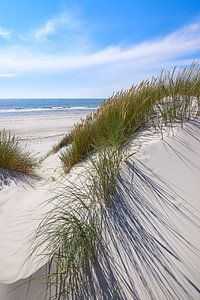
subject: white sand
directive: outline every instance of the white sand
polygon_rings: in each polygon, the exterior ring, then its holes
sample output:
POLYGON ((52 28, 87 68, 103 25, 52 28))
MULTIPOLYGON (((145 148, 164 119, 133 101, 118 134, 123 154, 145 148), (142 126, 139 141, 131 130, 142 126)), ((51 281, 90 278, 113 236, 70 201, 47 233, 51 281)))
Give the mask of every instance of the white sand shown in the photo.
MULTIPOLYGON (((182 271, 198 286, 200 279, 199 269, 200 265, 200 229, 189 221, 179 212, 171 206, 173 202, 196 222, 200 221, 188 213, 187 209, 200 217, 200 186, 199 182, 200 174, 200 128, 188 126, 185 130, 179 129, 175 136, 166 137, 163 141, 155 135, 153 139, 143 133, 133 144, 129 152, 135 152, 135 143, 139 149, 137 153, 128 159, 130 165, 124 164, 122 171, 123 178, 131 184, 129 192, 124 192, 124 199, 130 207, 131 213, 141 217, 142 223, 146 225, 153 236, 158 238, 158 234, 148 223, 140 213, 139 209, 131 199, 131 191, 138 190, 142 198, 147 200, 156 209, 163 214, 162 219, 166 217, 167 223, 176 226, 176 230, 186 238, 197 250, 193 251, 184 246, 182 242, 177 240, 156 218, 152 219, 177 253, 182 259, 181 263, 171 258, 171 267, 181 282, 194 299, 198 299, 199 295, 183 277, 180 271, 182 271), (156 193, 152 193, 131 169, 133 164, 143 173, 150 178, 169 195, 165 203, 157 198, 156 193), (189 267, 183 265, 187 263, 189 267)), ((44 262, 36 263, 36 261, 24 261, 27 257, 31 247, 27 242, 32 235, 42 217, 49 207, 41 207, 42 202, 52 196, 52 190, 53 184, 52 177, 59 181, 59 177, 62 171, 59 167, 59 161, 57 155, 46 158, 39 172, 45 178, 37 182, 30 179, 28 183, 22 178, 15 178, 17 184, 13 180, 13 173, 7 180, 8 185, 0 191, 0 286, 0 300, 21 300, 25 299, 32 300, 42 300, 44 295, 39 295, 43 287, 40 280, 34 281, 27 298, 26 293, 28 283, 9 293, 7 292, 24 282, 21 278, 26 278, 36 271, 44 262)), ((120 274, 114 274, 125 290, 126 299, 134 299, 129 289, 124 286, 123 280, 127 279, 134 288, 129 276, 133 279, 141 299, 151 299, 135 272, 135 262, 141 263, 136 256, 136 261, 133 260, 137 252, 136 246, 133 241, 137 232, 140 236, 141 232, 136 230, 133 225, 129 225, 132 230, 128 238, 120 224, 111 232, 118 235, 118 245, 122 261, 114 246, 110 243, 110 250, 119 264, 120 274), (129 249, 127 253, 124 248, 129 249)), ((157 299, 179 299, 177 298, 169 298, 160 291, 154 278, 145 271, 146 277, 152 289, 158 291, 157 299)), ((23 133, 29 140, 29 135, 37 137, 40 130, 27 119, 26 121, 29 126, 23 133), (32 127, 36 129, 32 135, 31 131, 32 127)), ((57 130, 53 125, 49 127, 53 134, 60 133, 57 120, 55 123, 57 130)), ((96 299, 110 299, 107 294, 100 292, 96 299)), ((17 129, 9 127, 14 132, 19 133, 23 123, 17 129)), ((41 146, 41 154, 45 154, 42 149, 43 145, 38 143, 38 150, 41 146)), ((183 292, 180 299, 188 299, 183 292)), ((177 285, 173 283, 175 290, 180 290, 177 285)), ((169 273, 166 278, 172 283, 169 273)), ((2 127, 6 127, 4 122, 0 122, 2 127)), ((110 221, 112 225, 112 217, 110 221)), ((130 218, 127 222, 131 222, 130 218)))
POLYGON ((133 299, 133 293, 125 284, 125 280, 138 291, 139 299, 151 299, 150 292, 145 289, 145 283, 140 280, 138 274, 140 270, 150 287, 152 292, 157 294, 156 299, 193 299, 200 299, 200 290, 198 291, 189 283, 185 276, 200 289, 200 186, 199 182, 200 174, 200 125, 194 126, 188 123, 184 130, 180 129, 174 129, 174 136, 165 136, 164 140, 157 140, 156 135, 152 137, 144 132, 133 142, 131 151, 140 144, 141 146, 136 154, 129 158, 122 169, 122 181, 120 194, 124 196, 116 197, 116 209, 126 221, 121 224, 110 218, 110 223, 114 224, 111 233, 116 235, 117 245, 110 244, 110 250, 118 265, 117 269, 114 273, 118 281, 125 291, 126 299, 133 299), (161 262, 167 265, 169 273, 160 265, 153 255, 158 255, 155 240, 151 240, 147 233, 158 239, 165 246, 167 241, 173 252, 180 260, 174 258, 162 248, 161 262), (167 289, 171 283, 170 290, 162 289, 158 286, 159 280, 152 276, 153 268, 158 266, 156 275, 161 275, 165 283, 168 279, 167 289), (149 216, 150 220, 156 227, 157 233, 147 218, 145 207, 152 211, 149 216), (138 224, 143 225, 146 231, 142 231, 138 224), (180 286, 179 282, 186 289, 185 293, 180 286), (172 278, 171 271, 179 283, 172 278), (151 260, 147 263, 147 253, 151 260), (142 238, 143 249, 139 244, 142 238), (161 240, 160 233, 166 241, 161 240), (130 219, 135 214, 135 220, 130 219), (120 248, 120 255, 116 250, 120 248), (168 262, 164 260, 166 256, 168 262), (172 227, 167 228, 168 224, 172 227))
POLYGON ((0 116, 0 130, 4 129, 4 128, 17 136, 19 136, 21 140, 27 144, 27 148, 36 154, 43 155, 55 144, 72 128, 74 124, 78 122, 87 115, 87 111, 84 113, 79 113, 75 115, 61 114, 35 115, 37 116, 0 116))
MULTIPOLYGON (((37 170, 38 178, 33 178, 21 175, 5 170, 0 170, 0 238, 2 238, 0 246, 0 283, 2 288, 0 288, 0 300, 14 299, 21 300, 24 296, 20 294, 20 289, 17 289, 16 294, 22 296, 16 296, 15 291, 13 295, 4 296, 10 288, 6 285, 2 287, 2 284, 7 284, 29 276, 45 264, 45 259, 39 263, 37 258, 34 262, 28 262, 27 259, 33 246, 30 243, 37 227, 42 218, 51 206, 42 205, 54 195, 54 186, 57 180, 60 181, 63 172, 60 161, 58 157, 59 153, 46 158, 41 164, 39 169, 37 170)), ((0 118, 0 130, 5 129, 18 136, 22 144, 35 155, 39 159, 46 155, 52 148, 71 128, 75 123, 80 122, 80 118, 84 118, 84 115, 66 116, 57 116, 50 115, 46 116, 16 117, 11 120, 7 117, 0 118)), ((22 286, 23 292, 27 288, 22 286)), ((35 299, 35 295, 30 299, 35 299)))

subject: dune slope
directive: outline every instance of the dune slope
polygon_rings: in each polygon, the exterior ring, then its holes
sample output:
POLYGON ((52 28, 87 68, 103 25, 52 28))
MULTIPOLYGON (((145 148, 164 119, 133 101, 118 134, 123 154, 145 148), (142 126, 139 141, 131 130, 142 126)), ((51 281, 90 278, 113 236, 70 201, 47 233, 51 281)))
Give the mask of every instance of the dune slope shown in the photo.
MULTIPOLYGON (((109 241, 106 260, 103 256, 98 265, 93 270, 93 281, 91 287, 97 299, 111 299, 115 297, 126 299, 198 299, 200 276, 199 268, 200 264, 200 187, 199 183, 200 173, 200 126, 198 122, 194 124, 190 122, 182 128, 177 129, 163 140, 159 136, 153 138, 148 132, 144 132, 131 144, 130 153, 138 151, 124 161, 121 168, 117 191, 113 200, 113 209, 108 212, 108 224, 106 237, 109 241), (103 274, 107 281, 101 279, 103 274)), ((36 280, 31 283, 31 291, 26 295, 29 284, 28 277, 44 265, 45 261, 30 261, 26 260, 30 245, 26 243, 49 207, 40 204, 50 197, 49 184, 45 185, 43 181, 33 182, 31 178, 25 180, 20 178, 18 182, 13 181, 1 190, 0 201, 0 299, 9 300, 36 299, 34 293, 42 290, 44 286, 41 280, 36 280), (8 291, 24 282, 21 278, 26 278, 27 283, 8 293, 8 291)), ((52 158, 50 157, 44 162, 46 170, 48 163, 52 166, 52 158)), ((38 300, 43 299, 45 294, 36 295, 38 300)), ((52 174, 47 172, 46 178, 51 178, 52 174)), ((37 278, 38 274, 32 276, 37 278)))

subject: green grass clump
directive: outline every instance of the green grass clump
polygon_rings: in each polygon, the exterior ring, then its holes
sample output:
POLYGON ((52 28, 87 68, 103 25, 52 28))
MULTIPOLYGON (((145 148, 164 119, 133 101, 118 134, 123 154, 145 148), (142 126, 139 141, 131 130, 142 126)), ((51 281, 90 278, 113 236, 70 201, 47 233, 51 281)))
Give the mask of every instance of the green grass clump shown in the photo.
POLYGON ((52 286, 56 287, 55 292, 51 299, 72 299, 69 297, 84 295, 87 300, 89 296, 89 287, 92 267, 97 262, 100 255, 105 246, 102 236, 104 210, 110 206, 115 189, 120 163, 123 157, 120 150, 112 148, 106 149, 98 149, 98 153, 95 157, 90 159, 89 163, 90 167, 79 175, 79 182, 74 183, 69 181, 59 189, 59 193, 53 200, 57 200, 53 208, 47 215, 41 223, 36 233, 35 240, 38 242, 33 250, 33 255, 41 245, 46 245, 42 255, 48 256, 51 261, 47 276, 48 286, 52 286))
POLYGON ((93 148, 92 143, 92 137, 93 133, 92 132, 93 128, 90 124, 86 124, 84 127, 81 125, 76 125, 75 130, 76 134, 74 135, 72 144, 70 149, 67 150, 63 152, 60 156, 61 161, 66 171, 68 170, 79 161, 83 160, 87 155, 87 154, 91 152, 93 148), (81 150, 84 149, 84 151, 81 150))
POLYGON ((91 164, 91 168, 88 172, 92 188, 93 186, 92 194, 94 195, 97 202, 106 205, 104 206, 109 206, 112 200, 112 196, 115 190, 117 180, 119 172, 120 164, 123 158, 123 154, 119 148, 108 147, 108 148, 99 149, 95 157, 90 159, 91 164))
POLYGON ((97 261, 101 245, 101 221, 100 223, 101 214, 93 197, 95 197, 89 191, 87 183, 83 189, 82 185, 76 185, 68 183, 66 186, 62 186, 61 190, 58 196, 58 202, 41 223, 37 231, 35 239, 38 243, 33 250, 33 254, 37 251, 38 247, 45 245, 45 249, 43 251, 43 255, 48 257, 51 262, 47 276, 48 286, 55 286, 54 293, 50 299, 70 299, 69 295, 80 295, 89 281, 91 265, 97 261))
POLYGON ((53 262, 52 267, 49 271, 48 277, 51 283, 59 287, 55 295, 55 299, 59 299, 60 296, 67 298, 70 294, 75 294, 81 291, 86 280, 89 275, 90 266, 97 259, 99 251, 98 248, 100 230, 97 221, 97 217, 94 212, 92 214, 89 207, 79 207, 79 211, 77 214, 66 206, 60 205, 52 213, 51 218, 46 219, 46 222, 42 224, 42 232, 41 230, 43 240, 46 235, 50 242, 45 252, 53 262))
POLYGON ((149 125, 162 130, 163 126, 172 126, 174 121, 182 123, 190 119, 195 117, 199 114, 200 94, 200 68, 195 63, 179 72, 175 67, 171 72, 162 72, 160 76, 149 80, 143 81, 138 85, 133 86, 128 90, 122 91, 115 94, 102 104, 96 112, 90 115, 80 124, 75 126, 70 136, 66 136, 66 140, 71 144, 71 148, 67 150, 61 155, 61 159, 65 172, 69 171, 71 167, 85 158, 90 153, 98 147, 123 147, 129 140, 133 133, 136 133, 139 129, 148 124, 149 125))
POLYGON ((0 132, 0 168, 7 169, 13 171, 20 172, 28 175, 32 175, 34 174, 34 170, 37 164, 36 163, 35 159, 31 156, 30 152, 24 151, 19 143, 19 139, 4 130, 0 132))
POLYGON ((73 139, 73 130, 70 132, 62 138, 60 142, 54 146, 53 147, 51 151, 50 150, 50 154, 58 152, 59 150, 65 146, 66 146, 72 143, 73 139))

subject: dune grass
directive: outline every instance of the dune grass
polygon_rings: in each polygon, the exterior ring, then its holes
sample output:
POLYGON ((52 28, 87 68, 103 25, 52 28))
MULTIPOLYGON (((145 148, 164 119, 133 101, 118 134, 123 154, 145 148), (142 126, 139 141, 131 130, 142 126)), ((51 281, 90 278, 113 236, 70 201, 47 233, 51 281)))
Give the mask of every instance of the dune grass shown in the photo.
MULTIPOLYGON (((153 276, 159 282, 161 291, 165 294, 175 293, 176 295, 185 293, 189 298, 190 294, 180 285, 177 292, 173 285, 180 282, 175 276, 177 269, 170 265, 163 248, 174 256, 177 252, 169 246, 159 229, 155 227, 154 218, 164 225, 167 231, 177 233, 172 223, 169 227, 166 217, 148 200, 148 193, 144 194, 147 187, 149 192, 156 193, 158 202, 164 208, 174 201, 164 190, 160 190, 156 184, 145 176, 145 172, 137 169, 132 171, 145 185, 138 184, 137 180, 132 184, 132 178, 121 178, 120 165, 125 156, 120 148, 109 147, 98 149, 97 154, 88 160, 87 169, 80 173, 76 182, 66 181, 66 185, 59 186, 56 197, 52 200, 53 208, 42 221, 36 233, 32 256, 42 246, 43 252, 41 257, 47 256, 49 261, 46 277, 47 283, 46 288, 51 290, 50 295, 47 299, 116 299, 127 299, 124 295, 124 288, 120 286, 125 284, 123 271, 118 265, 118 260, 122 259, 117 244, 121 244, 125 254, 133 256, 131 260, 136 262, 134 272, 140 272, 141 284, 148 294, 150 287, 147 278, 153 276), (161 237, 161 243, 150 234, 152 227, 161 237), (134 203, 134 211, 131 210, 124 195, 130 195, 130 203, 134 203), (146 270, 138 268, 136 256, 137 256, 146 270), (117 252, 114 258, 110 252, 110 243, 117 252), (105 290, 105 296, 98 297, 101 288, 105 290), (127 241, 132 241, 133 248, 129 248, 127 241), (168 267, 172 269, 169 277, 168 267), (158 268, 153 268, 155 263, 158 268), (166 260, 166 265, 162 262, 166 260)), ((138 292, 133 283, 130 292, 134 295, 138 292)), ((185 240, 178 236, 177 241, 184 244, 185 240)), ((152 292, 152 299, 156 299, 156 293, 152 292)), ((127 166, 131 164, 131 168, 135 168, 134 164, 129 162, 127 166)))
POLYGON ((35 168, 37 164, 35 159, 32 157, 30 152, 26 151, 24 151, 19 143, 19 139, 4 130, 0 133, 0 168, 7 169, 13 171, 20 172, 29 175, 33 175, 34 173, 35 168))
POLYGON ((121 91, 115 94, 102 104, 96 113, 91 114, 79 124, 75 125, 74 129, 58 144, 55 150, 62 148, 65 145, 71 144, 71 147, 63 152, 60 157, 65 171, 68 172, 74 165, 82 160, 86 157, 98 147, 110 147, 108 146, 122 147, 128 142, 131 136, 141 128, 147 124, 153 126, 157 129, 162 129, 163 126, 171 126, 174 121, 183 123, 183 122, 195 117, 199 114, 200 92, 200 70, 197 64, 192 65, 180 71, 175 68, 170 72, 162 72, 159 77, 144 81, 137 85, 132 86, 129 90, 121 91))
POLYGON ((87 171, 91 182, 91 186, 93 187, 92 194, 95 195, 96 200, 98 203, 102 203, 108 207, 112 200, 112 194, 114 193, 119 172, 121 162, 123 158, 123 154, 120 148, 110 147, 108 148, 99 149, 95 157, 96 158, 90 158, 91 166, 90 170, 87 171))
MULTIPOLYGON (((70 142, 71 146, 61 154, 60 158, 66 172, 77 163, 81 161, 94 151, 95 155, 89 158, 86 171, 79 177, 78 182, 74 183, 67 180, 66 185, 59 188, 58 193, 54 199, 56 203, 53 208, 40 224, 35 237, 37 244, 32 254, 34 254, 40 246, 45 245, 44 253, 51 261, 48 270, 47 279, 55 288, 55 292, 50 299, 89 299, 92 278, 92 269, 105 253, 106 245, 103 236, 108 223, 105 216, 107 212, 112 212, 112 205, 116 190, 121 163, 123 159, 123 148, 129 141, 133 134, 144 126, 148 125, 162 130, 162 126, 173 126, 174 121, 182 123, 192 118, 196 118, 199 114, 200 86, 200 71, 197 65, 193 65, 179 72, 175 69, 171 72, 163 72, 160 77, 145 81, 129 90, 118 92, 107 101, 103 103, 96 113, 89 115, 82 123, 75 126, 72 132, 68 135, 56 147, 56 151, 70 142)), ((135 227, 137 216, 131 216, 135 227)), ((118 211, 115 207, 114 215, 118 211)), ((109 281, 106 277, 102 280, 109 281)), ((138 220, 139 228, 141 224, 138 220)), ((147 238, 147 248, 149 247, 147 238)), ((161 286, 166 284, 162 282, 161 286)))
POLYGON ((63 147, 72 143, 73 139, 73 130, 71 131, 60 140, 58 144, 54 145, 52 149, 49 154, 55 153, 57 152, 63 147))
MULTIPOLYGON (((100 230, 98 222, 98 217, 95 213, 94 209, 91 210, 88 206, 82 203, 79 199, 75 197, 70 199, 69 206, 59 204, 45 220, 41 226, 39 232, 42 244, 45 238, 47 238, 49 242, 45 251, 52 263, 48 273, 48 283, 57 288, 54 295, 53 299, 60 299, 61 295, 65 300, 70 295, 76 294, 82 290, 84 284, 88 277, 91 264, 97 259, 99 251, 100 235, 100 230), (79 211, 76 213, 74 209, 69 207, 73 203, 79 211)), ((80 196, 80 190, 75 189, 77 194, 79 191, 79 198, 80 196)), ((66 195, 66 190, 63 196, 66 195)), ((72 193, 69 195, 72 197, 72 193)))
POLYGON ((83 295, 88 298, 88 290, 90 283, 92 266, 97 262, 100 255, 105 247, 105 243, 102 237, 103 225, 103 217, 105 208, 109 206, 112 200, 112 194, 114 193, 119 170, 119 166, 122 159, 122 154, 118 149, 110 148, 108 149, 99 149, 97 155, 89 161, 90 168, 84 171, 80 174, 78 183, 74 183, 67 180, 66 185, 61 186, 57 195, 51 200, 54 204, 53 208, 42 221, 37 231, 34 240, 38 242, 33 250, 33 256, 41 246, 46 245, 42 255, 48 256, 50 263, 47 276, 48 286, 56 287, 51 299, 67 299, 74 296, 83 295))

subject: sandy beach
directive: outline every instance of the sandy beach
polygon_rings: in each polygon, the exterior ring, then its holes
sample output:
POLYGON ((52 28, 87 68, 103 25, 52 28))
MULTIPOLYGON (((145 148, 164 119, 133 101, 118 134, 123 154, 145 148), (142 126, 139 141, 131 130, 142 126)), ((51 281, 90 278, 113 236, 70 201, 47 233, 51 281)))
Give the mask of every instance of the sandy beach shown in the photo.
POLYGON ((33 1, 17 0, 0 0, 0 300, 200 300, 200 0, 186 1, 101 1, 37 0, 33 1))
POLYGON ((57 143, 66 133, 70 131, 74 124, 80 121, 80 119, 85 117, 88 111, 80 113, 74 114, 55 114, 41 115, 11 116, 0 116, 0 130, 3 130, 4 128, 17 136, 26 144, 29 149, 37 154, 42 155, 49 151, 53 145, 57 143))
MULTIPOLYGON (((171 257, 166 251, 165 256, 169 264, 169 270, 167 274, 163 264, 161 272, 166 280, 170 280, 170 267, 193 300, 199 299, 198 288, 200 277, 199 267, 200 263, 200 233, 199 229, 200 211, 199 195, 200 191, 199 181, 200 169, 200 158, 199 154, 200 144, 200 129, 199 124, 187 124, 183 129, 179 127, 173 132, 168 132, 163 141, 159 134, 152 134, 147 131, 142 132, 130 145, 127 153, 136 153, 128 158, 123 164, 121 172, 122 180, 120 188, 124 190, 115 201, 121 205, 125 199, 130 211, 140 215, 139 208, 137 201, 147 201, 150 210, 154 209, 158 213, 154 217, 154 221, 160 229, 157 233, 152 225, 141 218, 148 230, 154 238, 160 240, 159 233, 161 232, 172 249, 175 249, 177 257, 181 257, 181 261, 171 257), (154 183, 155 191, 142 181, 141 174, 154 183), (140 200, 136 196, 136 190, 140 194, 140 200), (166 224, 170 224, 171 228, 166 230, 166 224), (196 283, 196 290, 190 282, 196 283), (158 188, 163 193, 159 197, 158 188), (129 183, 128 191, 125 187, 129 183), (147 194, 149 199, 145 200, 147 194)), ((55 185, 64 180, 58 152, 46 158, 42 163, 38 171, 38 179, 19 175, 1 170, 0 176, 0 238, 1 242, 0 249, 0 300, 41 300, 45 299, 44 288, 44 283, 38 274, 45 272, 45 267, 38 273, 38 269, 45 265, 45 258, 39 261, 37 257, 27 260, 31 250, 33 235, 40 221, 51 207, 42 205, 54 195, 55 185), (30 282, 30 275, 35 279, 30 282)), ((76 116, 64 117, 39 117, 17 118, 11 122, 6 118, 0 120, 0 129, 5 128, 18 135, 28 148, 42 157, 80 118, 76 116)), ((125 209, 121 207, 121 212, 130 224, 130 231, 128 235, 120 223, 114 224, 110 215, 110 222, 111 234, 119 236, 117 246, 110 244, 109 251, 116 260, 119 268, 115 270, 112 276, 122 285, 127 299, 133 299, 133 290, 138 290, 140 299, 151 299, 149 294, 142 287, 134 266, 141 263, 135 256, 137 252, 137 240, 133 241, 138 234, 138 230, 132 222, 125 209), (125 282, 129 282, 128 286, 123 286, 125 282), (117 249, 121 252, 120 257, 117 249)), ((113 286, 106 290, 97 279, 96 293, 97 299, 111 299, 113 286)), ((151 282, 152 290, 158 291, 159 299, 164 299, 166 291, 161 289, 155 278, 146 274, 146 280, 151 282)), ((82 168, 76 168, 67 176, 72 180, 76 181, 82 168)), ((172 289, 177 292, 181 287, 175 282, 172 289)), ((182 291, 181 298, 187 300, 188 294, 182 291)), ((43 250, 39 248, 38 253, 42 254, 43 250)))

